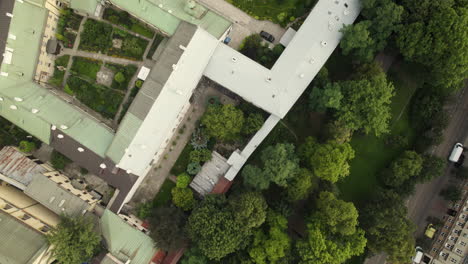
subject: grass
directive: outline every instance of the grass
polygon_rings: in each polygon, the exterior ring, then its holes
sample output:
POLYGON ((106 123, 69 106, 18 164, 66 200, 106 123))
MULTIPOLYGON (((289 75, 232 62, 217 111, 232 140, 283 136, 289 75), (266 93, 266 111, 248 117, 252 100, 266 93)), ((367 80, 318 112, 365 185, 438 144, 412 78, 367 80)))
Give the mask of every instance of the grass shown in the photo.
POLYGON ((172 196, 171 191, 175 186, 176 185, 173 181, 166 179, 161 187, 159 191, 156 195, 153 200, 153 207, 155 208, 164 206, 169 204, 172 199, 172 196))
POLYGON ((136 23, 131 26, 130 30, 138 34, 151 39, 154 35, 155 34, 154 31, 147 26, 143 24, 139 23, 136 23))
POLYGON ((67 67, 70 57, 69 55, 66 55, 58 57, 57 58, 55 61, 55 66, 58 67, 58 66, 67 67))
POLYGON ((72 72, 81 76, 89 80, 96 81, 97 71, 98 73, 101 67, 102 63, 103 62, 99 61, 93 60, 82 57, 74 57, 73 62, 71 69, 72 72))
POLYGON ((391 107, 392 117, 390 124, 391 131, 389 135, 378 138, 372 135, 363 135, 358 134, 353 137, 351 144, 355 151, 356 157, 350 162, 351 170, 350 175, 338 184, 343 199, 359 204, 366 201, 372 194, 378 184, 378 175, 380 171, 388 165, 391 161, 397 157, 414 142, 416 135, 415 131, 410 123, 409 116, 409 109, 408 105, 413 94, 420 85, 420 83, 405 76, 405 71, 398 64, 394 64, 388 73, 388 78, 394 83, 396 94, 392 101, 391 107), (400 136, 406 140, 408 146, 398 146, 386 144, 386 139, 392 136, 400 136))
POLYGON ((189 141, 183 150, 176 161, 170 172, 174 175, 178 175, 186 171, 188 163, 189 163, 189 157, 190 153, 193 149, 193 148, 189 141))
POLYGON ((63 78, 64 80, 65 71, 60 71, 59 69, 55 68, 52 78, 49 79, 48 83, 52 85, 57 87, 61 87, 62 86, 63 78))

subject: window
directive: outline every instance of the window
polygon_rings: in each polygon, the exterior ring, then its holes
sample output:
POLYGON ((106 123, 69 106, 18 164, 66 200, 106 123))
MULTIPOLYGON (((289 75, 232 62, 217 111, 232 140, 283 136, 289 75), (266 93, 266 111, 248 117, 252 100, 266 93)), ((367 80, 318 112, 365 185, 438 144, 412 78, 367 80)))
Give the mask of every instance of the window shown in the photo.
POLYGON ((23 220, 27 220, 31 218, 29 215, 26 214, 25 213, 21 219, 23 220))
POLYGON ((452 246, 448 243, 447 242, 445 246, 447 247, 445 248, 450 248, 452 246))
POLYGON ((463 246, 466 246, 466 242, 462 241, 461 240, 459 244, 463 246))
POLYGON ((46 233, 51 229, 46 225, 44 225, 44 226, 40 228, 40 232, 41 231, 45 233, 46 233))
POLYGON ((450 237, 450 240, 455 241, 457 239, 454 237, 450 237))
POLYGON ((437 239, 437 243, 441 243, 443 241, 439 239, 438 241, 437 239))
POLYGON ((461 255, 463 253, 462 250, 461 250, 457 248, 456 251, 456 253, 461 255))
POLYGON ((9 204, 8 203, 4 205, 3 208, 4 210, 8 210, 12 208, 14 208, 9 204))
POLYGON ((444 226, 445 229, 449 229, 449 226, 444 226))
POLYGON ((457 260, 453 258, 452 257, 450 261, 453 263, 457 263, 457 260))
POLYGON ((438 250, 436 248, 432 248, 432 251, 435 252, 438 250))
POLYGON ((439 234, 443 237, 445 237, 446 233, 445 235, 445 232, 441 232, 443 233, 439 234))

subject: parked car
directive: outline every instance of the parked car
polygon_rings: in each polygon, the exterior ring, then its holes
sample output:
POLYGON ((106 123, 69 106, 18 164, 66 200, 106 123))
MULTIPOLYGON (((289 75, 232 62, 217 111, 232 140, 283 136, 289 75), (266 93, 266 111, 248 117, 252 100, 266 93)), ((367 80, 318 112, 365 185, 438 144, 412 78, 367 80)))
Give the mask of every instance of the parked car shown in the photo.
POLYGON ((449 157, 448 160, 455 163, 458 162, 462 154, 464 149, 462 144, 457 142, 453 148, 452 152, 451 152, 449 157))
POLYGON ((263 31, 261 31, 260 34, 261 37, 270 42, 273 43, 275 39, 274 36, 267 32, 263 31))

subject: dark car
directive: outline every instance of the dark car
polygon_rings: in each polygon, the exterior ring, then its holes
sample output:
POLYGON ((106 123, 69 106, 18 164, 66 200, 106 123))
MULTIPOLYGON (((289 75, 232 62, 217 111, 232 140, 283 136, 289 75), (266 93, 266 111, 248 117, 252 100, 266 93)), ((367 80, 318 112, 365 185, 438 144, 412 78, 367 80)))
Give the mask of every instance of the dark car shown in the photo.
POLYGON ((263 31, 261 31, 260 34, 261 37, 268 41, 273 43, 275 39, 274 36, 267 32, 263 31))

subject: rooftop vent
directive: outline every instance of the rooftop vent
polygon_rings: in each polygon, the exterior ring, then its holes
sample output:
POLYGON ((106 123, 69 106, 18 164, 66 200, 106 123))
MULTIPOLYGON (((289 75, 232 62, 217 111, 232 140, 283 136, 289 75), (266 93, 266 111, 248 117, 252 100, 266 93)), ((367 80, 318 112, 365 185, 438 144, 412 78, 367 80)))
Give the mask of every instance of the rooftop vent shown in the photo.
POLYGON ((58 206, 61 207, 62 207, 65 202, 65 200, 61 200, 58 206))
POLYGON ((303 74, 302 72, 299 76, 300 78, 304 78, 305 76, 304 72, 303 74))
POLYGON ((17 110, 17 106, 15 105, 10 105, 10 109, 15 110, 17 110))
POLYGON ((68 129, 68 126, 64 125, 60 125, 60 128, 64 130, 68 129))
POLYGON ((128 173, 126 174, 131 174, 132 173, 132 169, 131 171, 130 169, 126 171, 128 173))
POLYGON ((101 170, 102 169, 106 169, 107 168, 106 164, 102 163, 100 165, 101 170))
POLYGON ((271 77, 267 77, 265 80, 270 83, 272 80, 272 78, 271 77))
POLYGON ((311 58, 309 61, 310 64, 314 64, 315 61, 314 58, 311 58))
POLYGON ((8 77, 8 73, 6 72, 2 72, 4 71, 0 72, 0 76, 7 77, 8 77))
POLYGON ((57 127, 54 125, 52 125, 51 128, 51 130, 55 131, 57 127))
POLYGON ((237 58, 236 57, 232 57, 231 60, 231 61, 235 63, 236 61, 237 63, 237 58))
POLYGON ((8 12, 6 14, 7 17, 13 18, 13 14, 12 14, 8 12))
POLYGON ((321 41, 321 45, 324 47, 325 47, 329 44, 325 41, 321 41))
POLYGON ((76 149, 80 152, 84 152, 84 149, 80 147, 79 147, 76 149))
POLYGON ((53 198, 52 196, 49 200, 49 203, 52 203, 55 199, 54 195, 53 198))
POLYGON ((60 139, 63 139, 65 137, 61 134, 59 134, 56 136, 60 139))
POLYGON ((34 108, 30 110, 32 111, 31 112, 34 114, 38 113, 39 111, 39 110, 34 108))
POLYGON ((0 97, 0 101, 4 101, 3 97, 0 97))
POLYGON ((158 4, 159 8, 163 8, 163 4, 159 4, 159 6, 158 4))
POLYGON ((172 10, 168 10, 168 11, 171 15, 173 11, 172 10))
POLYGON ((346 17, 348 15, 351 13, 347 10, 344 10, 343 13, 346 17))
POLYGON ((24 100, 22 98, 18 97, 14 97, 14 100, 18 102, 22 102, 24 100))

